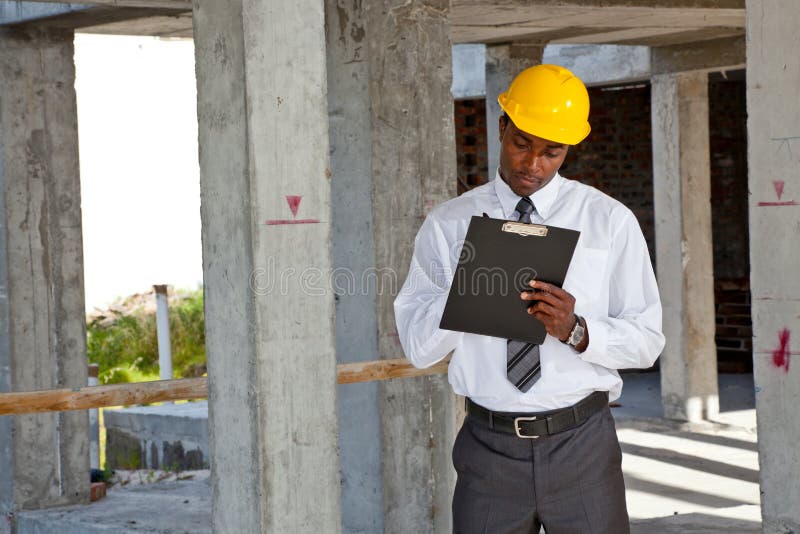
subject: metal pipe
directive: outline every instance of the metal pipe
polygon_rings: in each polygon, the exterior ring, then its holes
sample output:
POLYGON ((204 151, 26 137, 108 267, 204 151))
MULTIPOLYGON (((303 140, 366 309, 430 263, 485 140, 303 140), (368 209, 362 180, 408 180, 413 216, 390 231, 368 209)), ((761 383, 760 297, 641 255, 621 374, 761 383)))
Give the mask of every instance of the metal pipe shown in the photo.
MULTIPOLYGON (((89 415, 90 463, 90 468, 95 469, 101 469, 100 465, 99 442, 99 411, 96 407, 87 411, 89 415)), ((99 364, 88 364, 88 386, 93 387, 99 384, 99 364)))
POLYGON ((159 358, 160 380, 171 380, 173 375, 170 336, 169 319, 167 285, 154 285, 157 306, 156 311, 159 358))

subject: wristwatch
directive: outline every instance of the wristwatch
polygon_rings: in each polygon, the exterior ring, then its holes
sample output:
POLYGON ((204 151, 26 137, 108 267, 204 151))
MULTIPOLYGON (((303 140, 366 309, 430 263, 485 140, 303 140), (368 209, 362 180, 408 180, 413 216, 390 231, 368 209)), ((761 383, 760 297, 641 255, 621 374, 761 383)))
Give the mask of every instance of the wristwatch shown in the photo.
POLYGON ((575 317, 576 321, 574 326, 567 339, 565 342, 574 348, 577 348, 583 340, 585 335, 585 324, 584 319, 576 314, 575 317))

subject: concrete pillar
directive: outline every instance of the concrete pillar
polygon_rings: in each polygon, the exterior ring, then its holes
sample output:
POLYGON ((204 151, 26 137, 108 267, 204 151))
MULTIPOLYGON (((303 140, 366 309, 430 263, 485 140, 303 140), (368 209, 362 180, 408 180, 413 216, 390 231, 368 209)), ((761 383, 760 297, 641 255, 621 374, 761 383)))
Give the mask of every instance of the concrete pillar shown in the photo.
MULTIPOLYGON (((455 196, 456 166, 451 78, 451 48, 448 19, 449 4, 447 0, 387 0, 367 3, 367 27, 372 133, 373 220, 378 281, 377 306, 379 354, 385 358, 403 357, 395 325, 393 302, 410 264, 414 238, 425 214, 442 201, 455 196)), ((392 533, 438 533, 451 531, 451 498, 455 480, 450 454, 455 432, 455 400, 445 375, 381 382, 384 486, 384 531, 392 533)))
POLYGON ((523 70, 529 67, 541 64, 546 42, 533 42, 531 43, 517 43, 493 45, 486 45, 486 95, 488 170, 488 180, 494 180, 499 163, 499 154, 500 150, 499 135, 499 118, 503 114, 497 99, 499 95, 507 90, 513 79, 523 70))
POLYGON ((712 235, 711 228, 708 95, 707 73, 658 74, 652 78, 652 129, 657 273, 664 311, 663 328, 667 341, 660 363, 664 415, 668 418, 693 421, 715 418, 719 411, 716 362, 712 235))
MULTIPOLYGON (((0 28, 0 392, 86 386, 87 379, 80 185, 72 32, 15 31, 0 28)), ((0 417, 0 532, 7 532, 11 524, 5 517, 13 511, 89 502, 89 458, 88 417, 86 411, 0 417)))
MULTIPOLYGON (((333 289, 336 294, 336 344, 337 362, 344 363, 379 359, 377 336, 376 289, 371 273, 375 272, 375 251, 372 198, 371 125, 365 13, 362 0, 326 0, 326 15, 328 62, 328 94, 331 161, 331 192, 333 223, 333 289)), ((342 527, 344 533, 383 532, 383 496, 379 386, 377 382, 339 385, 338 412, 342 482, 342 527)))
POLYGON ((763 531, 769 534, 800 532, 800 485, 796 482, 800 476, 800 419, 797 414, 800 397, 800 343, 800 278, 797 273, 800 244, 800 163, 800 108, 797 104, 797 95, 800 90, 800 65, 794 58, 800 21, 800 4, 788 0, 767 2, 747 0, 747 83, 750 250, 754 369, 758 426, 763 531))
POLYGON ((234 0, 227 2, 193 2, 193 16, 197 74, 202 233, 209 390, 209 422, 212 475, 212 521, 215 532, 341 532, 334 327, 334 299, 326 284, 331 268, 331 217, 324 5, 310 0, 287 1, 234 0))

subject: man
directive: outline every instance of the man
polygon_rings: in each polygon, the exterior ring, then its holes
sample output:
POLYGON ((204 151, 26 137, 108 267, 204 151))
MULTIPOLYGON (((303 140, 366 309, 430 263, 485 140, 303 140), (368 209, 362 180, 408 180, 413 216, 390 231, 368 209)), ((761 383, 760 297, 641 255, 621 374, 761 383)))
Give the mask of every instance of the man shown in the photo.
POLYGON ((663 349, 660 300, 646 244, 634 215, 625 206, 591 187, 558 175, 569 148, 588 136, 589 96, 582 82, 568 70, 552 65, 541 65, 522 71, 499 100, 505 114, 500 120, 500 164, 496 179, 432 210, 417 234, 409 275, 395 303, 397 325, 404 351, 411 363, 420 368, 432 365, 453 351, 448 378, 455 392, 467 397, 467 417, 453 447, 453 462, 458 475, 453 504, 453 521, 455 533, 538 533, 542 524, 547 533, 619 534, 629 532, 620 449, 608 402, 619 397, 623 385, 617 369, 650 367, 663 349), (440 329, 439 324, 470 217, 484 213, 494 218, 524 221, 580 230, 580 237, 562 288, 536 280, 518 298, 531 302, 527 312, 545 325, 548 335, 541 345, 440 329))

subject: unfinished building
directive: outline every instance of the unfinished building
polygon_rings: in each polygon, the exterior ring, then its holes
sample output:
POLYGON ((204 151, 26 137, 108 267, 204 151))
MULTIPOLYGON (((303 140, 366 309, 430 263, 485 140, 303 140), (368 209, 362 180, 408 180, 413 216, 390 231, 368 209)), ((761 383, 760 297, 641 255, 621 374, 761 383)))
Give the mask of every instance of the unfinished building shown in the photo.
MULTIPOLYGON (((798 42, 800 4, 792 0, 549 0, 273 1, 99 0, 91 4, 4 1, 0 9, 0 392, 84 386, 86 379, 80 192, 73 56, 74 31, 192 37, 195 41, 201 179, 203 258, 208 358, 213 522, 215 532, 449 532, 453 475, 449 450, 457 429, 459 407, 443 375, 336 388, 336 363, 402 357, 392 312, 392 287, 348 294, 308 290, 320 281, 296 279, 286 292, 265 295, 256 289, 259 274, 275 268, 314 276, 344 267, 354 272, 398 273, 396 291, 407 270, 415 233, 428 210, 457 193, 451 61, 452 43, 486 43, 485 81, 488 169, 496 167, 497 95, 518 71, 541 61, 546 44, 647 45, 647 71, 632 72, 626 58, 616 57, 617 72, 595 72, 594 84, 647 78, 651 91, 653 237, 667 344, 660 361, 664 416, 693 422, 715 418, 718 408, 708 74, 745 70, 747 114, 746 204, 753 367, 756 385, 764 533, 800 531, 800 450, 800 419, 792 415, 800 390, 797 367, 792 365, 791 331, 800 326, 800 282, 795 274, 800 228, 795 127, 800 124, 798 42), (294 220, 287 197, 302 198, 294 220)), ((84 411, 0 417, 0 533, 10 532, 15 511, 88 502, 88 419, 84 411)))

